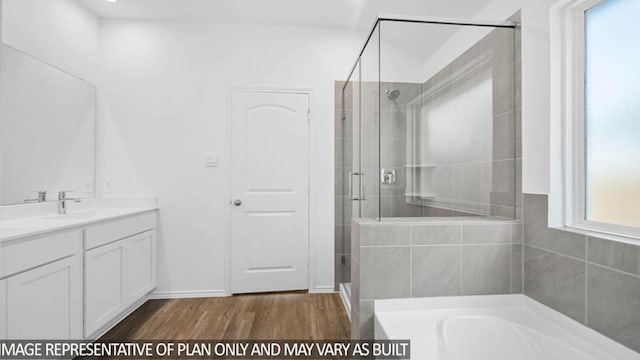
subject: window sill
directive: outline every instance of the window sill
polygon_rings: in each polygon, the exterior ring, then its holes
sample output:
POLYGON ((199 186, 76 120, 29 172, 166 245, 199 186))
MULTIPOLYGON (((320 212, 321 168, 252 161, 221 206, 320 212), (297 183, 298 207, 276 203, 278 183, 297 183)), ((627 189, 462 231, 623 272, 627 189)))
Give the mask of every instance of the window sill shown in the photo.
POLYGON ((640 246, 640 236, 626 235, 608 232, 601 230, 596 230, 584 227, 572 226, 559 226, 555 227, 549 227, 552 229, 574 233, 584 235, 590 237, 598 238, 633 245, 640 246))

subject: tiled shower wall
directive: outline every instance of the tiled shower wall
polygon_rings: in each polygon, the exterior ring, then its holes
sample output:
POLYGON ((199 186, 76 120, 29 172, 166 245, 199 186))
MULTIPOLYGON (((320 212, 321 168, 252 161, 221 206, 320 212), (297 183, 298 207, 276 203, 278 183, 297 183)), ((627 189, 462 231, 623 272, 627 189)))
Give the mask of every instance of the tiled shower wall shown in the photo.
MULTIPOLYGON (((428 201, 440 216, 450 216, 456 212, 521 218, 521 194, 517 176, 521 162, 520 126, 521 112, 520 62, 520 30, 504 29, 495 29, 425 82, 420 123, 423 127, 419 146, 422 157, 417 162, 435 164, 432 170, 432 189, 437 198, 428 201), (432 109, 436 114, 430 117, 432 109)), ((519 13, 508 20, 519 21, 519 13)))
POLYGON ((548 200, 546 195, 532 195, 526 194, 524 198, 524 293, 534 299, 635 350, 640 352, 640 245, 608 240, 595 235, 587 235, 548 227, 548 200))
POLYGON ((351 259, 350 230, 350 221, 352 217, 352 205, 347 196, 346 181, 348 174, 352 169, 353 126, 352 113, 352 87, 347 87, 345 93, 347 100, 343 106, 342 99, 342 89, 346 82, 336 81, 335 86, 335 165, 335 199, 334 203, 335 209, 334 241, 335 251, 334 278, 335 290, 338 290, 341 283, 350 281, 350 263, 351 259))
POLYGON ((373 305, 375 299, 468 295, 522 293, 522 223, 517 220, 501 220, 479 217, 432 217, 428 218, 399 218, 380 222, 369 219, 354 219, 352 223, 352 278, 351 311, 352 338, 373 339, 373 305))

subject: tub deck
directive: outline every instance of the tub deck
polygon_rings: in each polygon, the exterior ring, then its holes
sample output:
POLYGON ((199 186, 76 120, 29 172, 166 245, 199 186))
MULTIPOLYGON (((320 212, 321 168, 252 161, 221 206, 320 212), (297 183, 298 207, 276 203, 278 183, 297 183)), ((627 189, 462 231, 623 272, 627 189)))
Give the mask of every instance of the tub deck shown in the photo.
POLYGON ((411 359, 458 360, 593 360, 640 360, 640 354, 539 303, 524 295, 491 295, 485 296, 445 297, 383 300, 375 301, 375 339, 411 339, 411 359))

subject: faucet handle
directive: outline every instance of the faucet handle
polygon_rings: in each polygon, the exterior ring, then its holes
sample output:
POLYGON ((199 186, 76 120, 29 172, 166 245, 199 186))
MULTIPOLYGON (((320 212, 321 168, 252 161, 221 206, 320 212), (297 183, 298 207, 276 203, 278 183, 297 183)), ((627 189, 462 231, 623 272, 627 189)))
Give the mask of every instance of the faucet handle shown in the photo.
POLYGON ((82 200, 83 199, 77 198, 67 198, 67 193, 72 193, 77 191, 71 190, 62 190, 58 192, 58 200, 66 200, 73 201, 77 203, 81 202, 82 200))
POLYGON ((38 196, 37 199, 28 199, 24 200, 24 203, 34 203, 45 202, 46 200, 47 191, 45 190, 38 190, 37 192, 38 196))
POLYGON ((60 190, 58 193, 58 198, 61 199, 65 199, 67 195, 67 193, 71 193, 75 191, 71 190, 60 190))

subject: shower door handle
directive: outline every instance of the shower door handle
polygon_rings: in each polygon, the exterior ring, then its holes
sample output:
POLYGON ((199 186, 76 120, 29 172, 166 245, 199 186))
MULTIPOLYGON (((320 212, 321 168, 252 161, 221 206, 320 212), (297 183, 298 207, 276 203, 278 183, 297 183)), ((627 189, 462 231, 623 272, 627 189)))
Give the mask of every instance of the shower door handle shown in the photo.
POLYGON ((364 193, 365 189, 364 184, 364 173, 358 172, 348 172, 348 199, 351 201, 358 201, 365 200, 364 193), (358 192, 359 192, 358 196, 353 196, 353 180, 354 176, 358 176, 358 192))
POLYGON ((365 179, 365 173, 361 172, 359 175, 360 189, 359 200, 364 201, 366 200, 366 195, 365 197, 366 192, 365 179))
POLYGON ((356 201, 359 200, 358 198, 353 196, 353 176, 360 174, 357 172, 349 172, 347 176, 348 176, 348 200, 352 201, 356 201))

